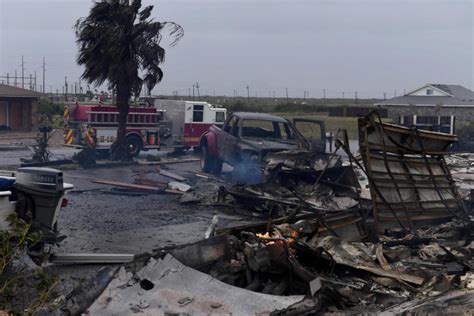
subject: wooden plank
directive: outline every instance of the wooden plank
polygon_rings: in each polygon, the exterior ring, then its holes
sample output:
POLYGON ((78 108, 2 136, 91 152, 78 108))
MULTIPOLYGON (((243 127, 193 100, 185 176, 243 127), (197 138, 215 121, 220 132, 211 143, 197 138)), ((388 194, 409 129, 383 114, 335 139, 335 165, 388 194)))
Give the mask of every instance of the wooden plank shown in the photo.
POLYGON ((181 195, 185 194, 186 193, 181 191, 170 189, 165 189, 165 192, 168 193, 172 194, 181 195))
POLYGON ((139 178, 135 179, 133 184, 142 185, 146 186, 159 187, 166 188, 168 185, 168 183, 164 182, 151 180, 149 179, 148 179, 139 178))
POLYGON ((161 175, 174 179, 178 181, 186 181, 187 179, 181 176, 171 172, 164 170, 161 169, 159 172, 161 175))
POLYGON ((149 191, 159 192, 163 191, 163 189, 159 187, 135 184, 119 182, 107 180, 91 180, 93 183, 109 185, 118 187, 131 189, 149 191))
POLYGON ((174 164, 185 163, 196 162, 200 160, 200 158, 186 158, 184 159, 177 159, 169 160, 151 161, 147 161, 142 159, 138 161, 139 164, 146 165, 155 165, 174 164))

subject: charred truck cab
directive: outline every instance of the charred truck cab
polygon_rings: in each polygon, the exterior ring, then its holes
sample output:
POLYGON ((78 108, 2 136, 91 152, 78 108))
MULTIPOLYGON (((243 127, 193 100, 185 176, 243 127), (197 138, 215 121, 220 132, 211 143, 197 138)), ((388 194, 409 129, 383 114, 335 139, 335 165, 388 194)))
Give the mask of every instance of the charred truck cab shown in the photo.
POLYGON ((304 119, 294 119, 293 123, 283 118, 268 114, 239 112, 233 114, 228 117, 222 128, 212 125, 207 133, 203 135, 200 145, 202 149, 201 156, 201 169, 205 172, 219 174, 222 169, 222 163, 227 163, 234 167, 234 173, 239 182, 258 182, 262 177, 262 172, 269 154, 279 152, 300 149, 326 153, 326 135, 324 121, 304 119), (251 174, 251 180, 247 176, 251 174))

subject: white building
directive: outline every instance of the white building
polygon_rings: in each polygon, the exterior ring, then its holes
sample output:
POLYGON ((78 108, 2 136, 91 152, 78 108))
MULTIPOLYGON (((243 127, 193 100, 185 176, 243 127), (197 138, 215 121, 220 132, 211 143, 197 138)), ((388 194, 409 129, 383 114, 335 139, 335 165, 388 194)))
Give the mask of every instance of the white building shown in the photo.
POLYGON ((408 126, 416 126, 420 128, 449 133, 454 133, 456 120, 469 121, 474 121, 474 92, 460 85, 436 84, 426 84, 403 95, 374 104, 388 109, 388 115, 394 122, 408 126))

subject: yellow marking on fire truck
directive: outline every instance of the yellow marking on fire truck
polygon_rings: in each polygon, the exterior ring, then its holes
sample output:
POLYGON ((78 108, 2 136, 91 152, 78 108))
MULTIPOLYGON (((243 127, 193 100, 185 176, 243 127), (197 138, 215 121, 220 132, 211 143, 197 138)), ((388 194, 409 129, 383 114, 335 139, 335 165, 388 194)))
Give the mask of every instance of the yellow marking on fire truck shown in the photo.
POLYGON ((64 117, 65 122, 69 120, 69 108, 68 106, 64 106, 63 119, 64 117))
POLYGON ((200 137, 190 137, 186 136, 185 138, 184 136, 184 141, 187 142, 198 142, 200 139, 200 137))
POLYGON ((86 132, 85 137, 87 144, 91 147, 95 147, 95 144, 93 136, 94 134, 94 130, 92 128, 88 128, 86 132))
POLYGON ((65 144, 69 145, 72 144, 73 140, 73 130, 69 129, 65 129, 64 134, 64 138, 65 144))

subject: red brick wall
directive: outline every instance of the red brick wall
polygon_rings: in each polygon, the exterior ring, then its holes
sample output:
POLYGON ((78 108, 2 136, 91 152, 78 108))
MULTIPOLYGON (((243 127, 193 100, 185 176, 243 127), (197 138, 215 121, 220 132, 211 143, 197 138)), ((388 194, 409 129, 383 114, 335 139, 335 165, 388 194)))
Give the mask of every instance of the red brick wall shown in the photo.
POLYGON ((0 125, 7 125, 6 110, 6 104, 10 105, 9 106, 9 125, 12 130, 19 131, 31 131, 37 129, 38 125, 38 103, 37 99, 19 98, 0 98, 0 125))

